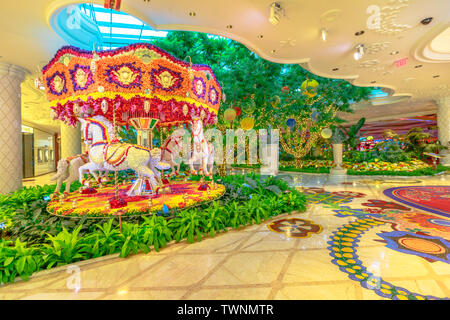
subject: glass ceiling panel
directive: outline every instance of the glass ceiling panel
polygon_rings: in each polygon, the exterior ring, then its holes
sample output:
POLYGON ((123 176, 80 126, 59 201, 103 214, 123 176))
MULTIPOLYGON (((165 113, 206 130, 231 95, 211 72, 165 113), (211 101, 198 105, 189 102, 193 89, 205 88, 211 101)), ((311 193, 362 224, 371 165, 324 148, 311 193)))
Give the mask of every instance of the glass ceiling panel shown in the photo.
POLYGON ((80 10, 85 16, 93 21, 97 26, 103 43, 97 45, 98 49, 103 50, 113 49, 138 42, 147 42, 151 41, 152 37, 165 37, 168 33, 164 31, 156 31, 140 20, 123 12, 118 12, 111 9, 106 9, 100 5, 90 4, 80 4, 80 10))

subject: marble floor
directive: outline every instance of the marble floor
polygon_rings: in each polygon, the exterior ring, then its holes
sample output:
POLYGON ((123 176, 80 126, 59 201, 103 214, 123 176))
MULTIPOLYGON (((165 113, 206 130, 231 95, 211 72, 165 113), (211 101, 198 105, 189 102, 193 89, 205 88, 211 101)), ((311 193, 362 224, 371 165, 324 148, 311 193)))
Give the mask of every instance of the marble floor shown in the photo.
MULTIPOLYGON (((450 176, 420 177, 350 177, 332 178, 326 175, 279 173, 290 183, 304 189, 312 198, 306 212, 280 216, 264 223, 222 233, 194 244, 172 243, 160 251, 134 255, 124 259, 113 255, 37 273, 28 281, 21 281, 0 287, 0 299, 225 299, 334 299, 343 300, 404 299, 409 297, 434 299, 450 297, 450 266, 449 261, 450 218, 445 217, 397 203, 382 193, 384 189, 400 186, 449 186, 450 176), (406 231, 401 223, 393 224, 388 221, 411 212, 422 214, 441 221, 442 227, 435 230, 442 237, 446 238, 439 243, 445 252, 431 252, 439 258, 431 259, 427 256, 397 250, 387 246, 380 234, 396 232, 406 231), (394 210, 387 213, 376 206, 373 212, 383 212, 380 219, 375 219, 361 210, 367 207, 368 200, 383 200, 384 205, 389 202, 394 210)), ((421 228, 425 235, 431 229, 421 228)))

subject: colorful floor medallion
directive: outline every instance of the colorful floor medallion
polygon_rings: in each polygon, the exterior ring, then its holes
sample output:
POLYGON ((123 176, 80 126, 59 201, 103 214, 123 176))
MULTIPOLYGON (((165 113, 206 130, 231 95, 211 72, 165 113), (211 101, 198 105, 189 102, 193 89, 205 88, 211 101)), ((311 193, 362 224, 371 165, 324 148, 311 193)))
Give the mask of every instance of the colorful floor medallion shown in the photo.
POLYGON ((338 204, 339 203, 347 203, 351 202, 355 198, 365 197, 364 193, 346 191, 328 192, 321 188, 306 188, 302 191, 307 198, 308 202, 316 204, 321 203, 329 204, 330 203, 338 204))
MULTIPOLYGON (((396 286, 371 273, 359 258, 357 251, 361 236, 367 231, 374 227, 385 224, 386 223, 369 218, 359 219, 343 226, 333 233, 329 242, 328 241, 330 254, 333 258, 332 263, 338 266, 340 270, 348 274, 349 278, 360 283, 362 287, 373 291, 382 297, 397 300, 428 300, 443 299, 430 295, 424 295, 412 292, 402 287, 396 286)), ((434 244, 411 242, 406 238, 406 244, 409 248, 418 247, 428 252, 432 252, 437 255, 442 248, 434 244)))
POLYGON ((405 187, 397 187, 384 190, 385 195, 395 200, 413 207, 433 213, 449 218, 450 218, 450 186, 409 186, 405 187))
POLYGON ((374 208, 378 208, 382 210, 397 210, 410 211, 411 209, 405 206, 398 204, 394 202, 390 202, 382 200, 371 199, 366 203, 362 203, 362 205, 367 207, 374 208))
POLYGON ((411 254, 434 260, 450 263, 450 242, 438 237, 427 236, 409 232, 399 231, 395 231, 387 233, 381 233, 377 234, 387 242, 387 247, 400 252, 411 254))
POLYGON ((267 225, 267 226, 271 231, 284 234, 285 236, 293 238, 307 238, 313 234, 317 234, 322 232, 322 226, 315 224, 311 221, 302 219, 292 218, 285 219, 281 219, 273 222, 267 225))

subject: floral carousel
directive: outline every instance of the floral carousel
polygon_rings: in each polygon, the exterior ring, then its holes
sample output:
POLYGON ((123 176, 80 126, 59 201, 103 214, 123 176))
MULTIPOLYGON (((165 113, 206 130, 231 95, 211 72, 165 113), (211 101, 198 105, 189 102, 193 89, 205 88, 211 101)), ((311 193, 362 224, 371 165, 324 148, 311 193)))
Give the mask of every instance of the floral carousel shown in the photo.
POLYGON ((211 143, 207 142, 203 134, 203 127, 217 124, 217 115, 222 97, 221 88, 210 67, 185 62, 152 45, 139 43, 115 50, 92 52, 70 47, 62 47, 42 71, 47 97, 50 102, 51 117, 74 127, 80 121, 82 137, 88 153, 60 160, 58 167, 57 189, 47 207, 52 214, 66 216, 138 215, 168 212, 174 209, 192 206, 221 197, 226 188, 212 179, 214 149, 211 143), (136 131, 137 144, 120 141, 118 131, 122 126, 127 130, 133 127, 136 131), (180 173, 180 164, 183 151, 187 151, 191 175, 180 173), (155 129, 161 133, 160 147, 154 146, 153 137, 155 129), (78 180, 84 185, 74 192, 69 192, 71 183, 78 180), (63 181, 67 182, 65 192, 58 194, 63 181), (167 139, 162 139, 162 130, 167 131, 167 139), (198 172, 193 164, 199 164, 198 172))

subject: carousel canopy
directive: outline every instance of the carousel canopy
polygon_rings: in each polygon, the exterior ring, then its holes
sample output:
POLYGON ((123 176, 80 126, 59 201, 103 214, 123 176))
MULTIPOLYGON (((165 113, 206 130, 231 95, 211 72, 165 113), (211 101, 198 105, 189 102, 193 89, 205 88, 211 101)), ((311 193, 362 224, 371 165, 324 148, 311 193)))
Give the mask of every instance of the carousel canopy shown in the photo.
POLYGON ((139 43, 113 50, 94 52, 82 50, 74 47, 62 47, 51 61, 42 69, 43 81, 50 104, 52 118, 61 120, 74 126, 78 117, 88 117, 101 114, 112 121, 115 112, 117 124, 124 125, 132 118, 151 118, 158 119, 158 126, 170 126, 187 122, 196 117, 203 119, 205 125, 214 124, 217 120, 217 115, 221 99, 221 88, 210 67, 187 63, 148 43, 139 43))

